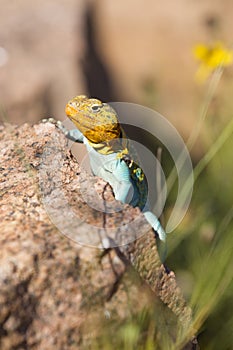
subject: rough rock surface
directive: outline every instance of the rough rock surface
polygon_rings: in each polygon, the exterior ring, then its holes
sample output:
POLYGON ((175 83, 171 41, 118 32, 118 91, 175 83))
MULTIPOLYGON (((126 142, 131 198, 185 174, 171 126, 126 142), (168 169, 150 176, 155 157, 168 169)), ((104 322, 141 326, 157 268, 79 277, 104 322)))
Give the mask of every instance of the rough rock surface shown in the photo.
MULTIPOLYGON (((1 244, 0 263, 0 348, 5 350, 12 349, 76 349, 90 347, 92 342, 102 331, 103 323, 107 328, 108 318, 113 316, 120 320, 124 320, 132 313, 154 305, 159 316, 159 324, 166 322, 174 330, 176 319, 169 309, 160 302, 139 279, 128 272, 122 277, 126 267, 114 251, 100 259, 101 250, 85 247, 73 242, 77 237, 69 239, 61 234, 57 228, 61 222, 68 222, 59 197, 55 195, 56 201, 49 208, 61 209, 56 226, 50 212, 51 221, 48 216, 48 201, 53 199, 49 195, 59 190, 57 184, 61 181, 65 196, 70 206, 81 217, 85 215, 85 220, 99 227, 103 226, 104 215, 93 216, 94 210, 87 205, 80 194, 81 183, 86 181, 87 194, 91 192, 90 187, 93 182, 97 184, 97 192, 106 187, 104 182, 83 173, 70 152, 66 147, 66 139, 52 124, 40 124, 33 127, 26 124, 20 127, 9 125, 1 128, 1 160, 0 169, 1 173, 0 188, 1 199, 0 216, 0 240, 1 244), (44 168, 41 164, 56 158, 56 154, 61 154, 61 161, 57 173, 44 168)), ((126 206, 124 211, 117 213, 115 222, 109 221, 109 228, 118 221, 127 222, 138 216, 138 210, 126 206)), ((105 193, 111 201, 112 194, 110 189, 105 193)), ((76 226, 76 231, 82 233, 81 226, 76 226)), ((73 229, 71 221, 70 230, 73 229)))

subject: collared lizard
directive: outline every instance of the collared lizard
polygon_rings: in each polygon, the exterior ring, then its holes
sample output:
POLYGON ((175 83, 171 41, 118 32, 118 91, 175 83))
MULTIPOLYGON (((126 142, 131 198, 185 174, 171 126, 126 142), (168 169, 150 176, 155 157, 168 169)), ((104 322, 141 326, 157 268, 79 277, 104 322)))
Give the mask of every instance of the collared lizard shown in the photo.
POLYGON ((125 134, 118 120, 116 112, 109 104, 104 103, 97 99, 89 98, 84 95, 80 95, 70 100, 66 106, 66 113, 69 118, 77 128, 68 131, 63 128, 66 137, 76 142, 81 142, 85 144, 89 155, 91 167, 93 174, 102 178, 111 185, 116 200, 139 207, 143 213, 146 219, 158 235, 161 241, 165 242, 166 238, 166 234, 158 219, 149 209, 148 198, 148 189, 146 177, 142 169, 138 164, 137 156, 125 134))
MULTIPOLYGON (((80 95, 70 100, 66 106, 66 113, 70 120, 74 123, 77 129, 67 130, 61 122, 51 119, 47 120, 55 123, 68 139, 85 144, 89 155, 91 168, 94 174, 102 178, 111 185, 116 199, 134 206, 139 206, 148 222, 157 233, 162 242, 166 242, 166 234, 161 225, 158 219, 153 213, 149 211, 147 200, 147 183, 143 170, 137 164, 134 152, 130 147, 130 144, 118 120, 115 110, 109 105, 93 98, 89 98, 84 95, 80 95)), ((139 273, 142 278, 149 284, 151 288, 159 297, 174 313, 178 318, 185 333, 183 341, 192 338, 192 349, 195 349, 196 340, 193 336, 192 321, 192 311, 186 303, 181 291, 176 283, 174 272, 168 272, 166 268, 161 263, 157 250, 154 233, 148 232, 147 234, 124 246, 118 247, 124 256, 129 260, 139 273)))

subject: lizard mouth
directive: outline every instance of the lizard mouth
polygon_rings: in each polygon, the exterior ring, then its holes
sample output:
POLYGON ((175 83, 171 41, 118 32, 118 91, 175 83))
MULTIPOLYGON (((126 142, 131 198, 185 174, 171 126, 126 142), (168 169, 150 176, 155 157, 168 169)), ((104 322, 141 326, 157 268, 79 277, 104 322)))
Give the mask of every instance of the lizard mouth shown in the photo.
POLYGON ((66 115, 71 118, 76 114, 77 114, 77 109, 73 107, 68 104, 67 103, 65 110, 66 115))
POLYGON ((69 119, 75 124, 79 125, 79 128, 82 129, 82 128, 93 129, 94 123, 94 119, 88 115, 86 115, 83 119, 81 114, 79 117, 79 110, 76 108, 67 104, 66 109, 65 107, 65 112, 69 119), (81 121, 82 119, 82 123, 81 121))
POLYGON ((81 132, 85 134, 86 131, 90 131, 96 129, 93 127, 93 123, 87 122, 82 121, 82 124, 76 116, 71 115, 67 114, 67 115, 72 122, 76 125, 81 132))

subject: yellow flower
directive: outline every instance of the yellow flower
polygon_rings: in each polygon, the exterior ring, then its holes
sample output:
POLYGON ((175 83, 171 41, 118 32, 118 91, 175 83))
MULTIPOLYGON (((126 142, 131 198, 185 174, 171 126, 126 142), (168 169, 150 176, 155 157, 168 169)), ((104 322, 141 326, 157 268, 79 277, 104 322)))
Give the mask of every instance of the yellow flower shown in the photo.
POLYGON ((199 82, 204 82, 209 76, 213 71, 219 67, 225 67, 231 65, 233 62, 233 50, 226 49, 221 42, 217 42, 213 45, 209 46, 201 44, 197 45, 194 49, 194 54, 196 58, 200 61, 200 64, 196 74, 196 77, 199 82))

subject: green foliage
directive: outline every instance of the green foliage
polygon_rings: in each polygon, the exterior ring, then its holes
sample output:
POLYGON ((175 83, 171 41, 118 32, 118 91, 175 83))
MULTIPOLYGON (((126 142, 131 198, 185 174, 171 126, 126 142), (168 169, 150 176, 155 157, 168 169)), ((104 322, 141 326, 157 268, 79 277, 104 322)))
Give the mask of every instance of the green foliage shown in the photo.
POLYGON ((194 315, 194 326, 199 334, 199 340, 201 348, 208 349, 231 349, 233 342, 233 320, 232 311, 233 301, 232 297, 233 289, 233 208, 232 201, 233 195, 232 182, 233 166, 231 153, 233 144, 233 124, 231 120, 214 139, 216 140, 194 169, 195 179, 195 185, 192 202, 189 213, 189 218, 185 226, 181 226, 184 232, 176 232, 170 240, 170 250, 169 265, 173 267, 175 271, 186 271, 192 281, 192 287, 189 296, 194 315))
MULTIPOLYGON (((231 117, 228 123, 220 111, 216 110, 214 114, 217 119, 215 123, 207 123, 208 127, 209 139, 214 140, 204 156, 197 164, 194 171, 195 185, 191 205, 184 221, 176 231, 170 235, 168 239, 169 254, 166 264, 176 272, 177 279, 193 310, 193 325, 197 332, 200 348, 215 350, 219 349, 224 350, 233 349, 233 297, 233 200, 233 188, 232 184, 233 166, 232 158, 233 140, 233 122, 231 117)), ((175 347, 172 342, 172 337, 169 332, 163 331, 162 336, 154 317, 153 311, 146 310, 144 314, 135 315, 115 329, 114 344, 107 337, 102 345, 102 349, 178 349, 182 348, 178 339, 175 347)), ((191 150, 198 137, 200 130, 204 123, 222 73, 221 68, 212 79, 202 108, 197 128, 191 136, 188 142, 188 146, 191 150)), ((170 192, 169 205, 174 196, 176 183, 175 176, 173 173, 169 180, 170 192)), ((153 92, 150 88, 148 93, 150 98, 153 92)), ((232 104, 229 111, 232 111, 232 104)), ((226 111, 223 106, 222 111, 226 111)))

